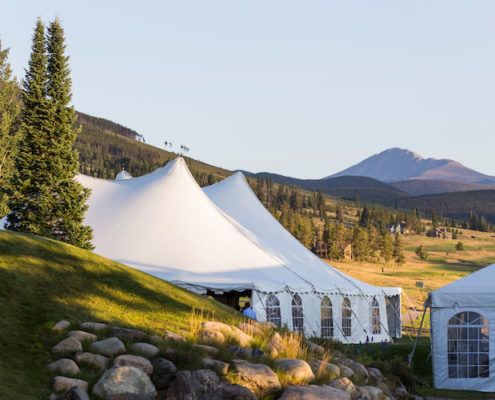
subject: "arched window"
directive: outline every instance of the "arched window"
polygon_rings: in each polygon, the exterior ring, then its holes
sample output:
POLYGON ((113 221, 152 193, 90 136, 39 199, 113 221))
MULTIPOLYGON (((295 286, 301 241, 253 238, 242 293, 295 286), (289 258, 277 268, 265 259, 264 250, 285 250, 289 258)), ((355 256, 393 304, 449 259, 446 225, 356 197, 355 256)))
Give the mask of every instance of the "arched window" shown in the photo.
POLYGON ((373 335, 382 333, 381 332, 380 315, 380 311, 379 304, 376 298, 373 298, 372 304, 371 307, 371 331, 373 335))
POLYGON ((332 304, 329 298, 326 295, 321 302, 321 338, 329 338, 333 337, 333 321, 332 304))
POLYGON ((270 295, 267 301, 266 306, 266 310, 267 322, 272 323, 277 326, 281 326, 281 319, 280 304, 278 298, 274 295, 270 295))
POLYGON ((447 329, 448 347, 448 368, 449 378, 489 378, 489 331, 488 322, 486 318, 475 312, 466 311, 458 313, 449 320, 447 329))
POLYGON ((302 332, 303 330, 303 310, 302 301, 301 297, 297 294, 295 294, 292 300, 292 312, 293 330, 297 332, 302 332))
POLYGON ((351 303, 349 299, 345 297, 342 303, 342 329, 344 336, 351 336, 352 332, 351 326, 352 316, 351 303))

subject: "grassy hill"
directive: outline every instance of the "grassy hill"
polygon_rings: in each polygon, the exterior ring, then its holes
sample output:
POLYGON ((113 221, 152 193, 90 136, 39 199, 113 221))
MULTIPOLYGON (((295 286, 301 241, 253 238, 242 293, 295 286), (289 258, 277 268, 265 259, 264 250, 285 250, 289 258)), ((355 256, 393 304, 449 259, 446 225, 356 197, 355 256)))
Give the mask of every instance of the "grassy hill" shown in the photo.
POLYGON ((193 306, 218 320, 233 323, 237 315, 229 308, 211 299, 188 292, 168 283, 81 249, 58 242, 33 236, 0 231, 0 399, 23 399, 47 398, 50 392, 48 375, 45 366, 49 357, 46 350, 55 344, 50 329, 57 320, 65 319, 76 322, 91 321, 103 321, 119 326, 141 329, 157 335, 165 329, 176 331, 181 328, 189 329, 193 306))

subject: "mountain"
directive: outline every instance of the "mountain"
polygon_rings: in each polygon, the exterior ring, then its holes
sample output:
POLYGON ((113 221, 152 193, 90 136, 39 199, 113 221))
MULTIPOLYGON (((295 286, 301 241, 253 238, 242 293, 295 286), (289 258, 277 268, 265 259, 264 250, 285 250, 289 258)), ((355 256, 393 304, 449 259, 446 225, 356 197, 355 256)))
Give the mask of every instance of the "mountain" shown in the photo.
POLYGON ((388 184, 375 179, 361 176, 344 176, 340 177, 315 180, 309 180, 299 179, 267 172, 253 173, 243 171, 246 175, 254 177, 260 177, 264 179, 271 179, 276 183, 281 183, 282 181, 287 185, 295 185, 303 189, 311 191, 321 191, 326 194, 344 199, 353 200, 359 199, 360 202, 378 203, 386 205, 394 205, 395 199, 400 198, 407 197, 408 194, 399 189, 388 184))
POLYGON ((461 192, 477 190, 491 190, 495 189, 495 185, 491 185, 450 181, 419 179, 411 179, 407 180, 391 183, 392 186, 414 196, 417 196, 429 194, 447 193, 454 192, 461 192))
POLYGON ((403 209, 417 209, 423 213, 429 214, 433 209, 438 213, 446 217, 462 220, 469 220, 470 214, 472 212, 484 217, 491 224, 495 224, 495 190, 479 190, 477 191, 457 192, 418 196, 399 199, 396 202, 397 207, 403 209))
POLYGON ((410 179, 424 179, 461 182, 483 184, 495 184, 495 177, 483 174, 466 167, 458 162, 446 159, 436 159, 430 158, 426 159, 416 153, 406 149, 395 148, 391 148, 368 158, 355 165, 337 173, 326 177, 331 178, 350 175, 353 176, 364 176, 373 178, 385 182, 395 182, 410 179))

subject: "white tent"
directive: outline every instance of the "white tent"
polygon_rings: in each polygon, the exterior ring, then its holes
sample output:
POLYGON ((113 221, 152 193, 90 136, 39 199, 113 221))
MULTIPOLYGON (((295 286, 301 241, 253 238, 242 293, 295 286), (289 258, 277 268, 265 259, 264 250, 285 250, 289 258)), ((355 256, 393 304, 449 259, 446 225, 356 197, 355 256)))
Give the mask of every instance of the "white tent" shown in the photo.
POLYGON ((132 177, 132 175, 128 173, 128 172, 123 169, 116 175, 115 180, 119 181, 120 180, 124 180, 131 179, 132 177))
POLYGON ((310 335, 331 336, 339 340, 356 343, 368 339, 378 341, 400 336, 400 289, 375 287, 346 276, 321 261, 295 239, 266 211, 253 194, 242 175, 238 174, 206 189, 208 197, 191 176, 183 159, 179 158, 150 174, 137 178, 119 181, 109 181, 83 176, 77 177, 81 183, 92 190, 85 222, 93 227, 95 252, 200 293, 219 295, 227 293, 249 291, 253 306, 260 319, 287 325, 290 329, 303 330, 310 335))
POLYGON ((490 338, 495 330, 495 263, 430 293, 431 321, 431 339, 434 386, 438 388, 484 391, 495 392, 495 351, 494 340, 490 338))

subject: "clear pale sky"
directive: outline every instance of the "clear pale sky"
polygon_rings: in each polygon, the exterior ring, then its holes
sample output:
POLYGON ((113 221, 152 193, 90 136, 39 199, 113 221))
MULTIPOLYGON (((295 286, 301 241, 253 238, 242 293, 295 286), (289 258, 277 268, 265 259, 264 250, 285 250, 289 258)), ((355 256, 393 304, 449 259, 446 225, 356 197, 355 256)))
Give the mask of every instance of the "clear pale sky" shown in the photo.
POLYGON ((495 1, 442 0, 376 1, 288 1, 255 0, 195 1, 29 1, 17 0, 3 4, 0 16, 0 38, 3 47, 11 47, 10 61, 16 75, 21 78, 27 65, 34 25, 38 15, 47 23, 58 14, 65 30, 72 71, 74 106, 80 111, 115 121, 144 134, 148 143, 162 147, 165 140, 190 147, 190 156, 224 168, 274 172, 304 178, 317 178, 329 175, 390 147, 408 148, 426 157, 454 159, 483 173, 495 175, 494 151, 495 143, 495 1))

